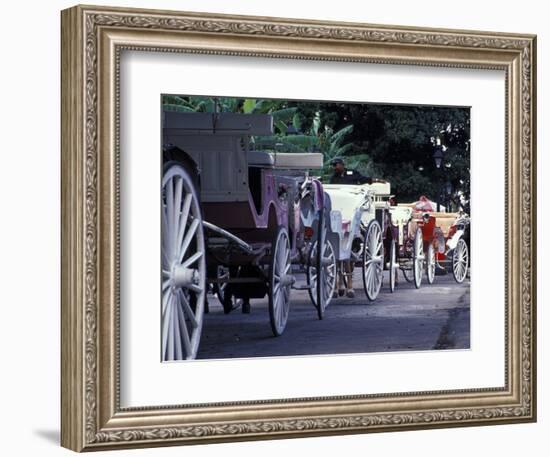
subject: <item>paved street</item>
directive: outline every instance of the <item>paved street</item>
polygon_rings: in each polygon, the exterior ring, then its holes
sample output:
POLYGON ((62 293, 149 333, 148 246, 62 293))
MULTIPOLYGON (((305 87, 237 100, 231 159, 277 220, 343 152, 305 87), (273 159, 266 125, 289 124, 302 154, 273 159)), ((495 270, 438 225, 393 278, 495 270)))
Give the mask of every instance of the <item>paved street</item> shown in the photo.
POLYGON ((428 285, 423 277, 422 287, 418 290, 404 280, 400 271, 398 287, 394 294, 390 293, 385 279, 382 290, 376 301, 369 303, 362 289, 362 281, 356 269, 355 289, 356 295, 353 299, 344 297, 333 300, 327 309, 324 320, 319 320, 306 291, 292 291, 290 312, 285 332, 281 337, 273 337, 270 329, 267 299, 251 301, 252 309, 250 314, 242 314, 240 308, 225 316, 216 296, 209 296, 210 312, 205 317, 198 359, 346 353, 446 349, 462 349, 470 347, 470 314, 469 281, 465 281, 463 285, 456 284, 451 275, 436 276, 434 284, 428 285))

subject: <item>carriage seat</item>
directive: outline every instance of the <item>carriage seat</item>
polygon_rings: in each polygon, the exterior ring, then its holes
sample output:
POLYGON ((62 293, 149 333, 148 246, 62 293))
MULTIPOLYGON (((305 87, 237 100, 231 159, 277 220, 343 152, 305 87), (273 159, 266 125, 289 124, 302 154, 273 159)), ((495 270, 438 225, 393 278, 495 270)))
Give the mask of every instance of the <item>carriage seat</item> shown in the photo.
POLYGON ((275 162, 272 154, 268 152, 264 151, 249 150, 247 153, 247 161, 249 166, 255 166, 267 168, 272 168, 275 162))
POLYGON ((323 162, 323 155, 320 153, 273 153, 265 151, 258 151, 252 150, 247 152, 247 160, 249 166, 253 166, 269 168, 292 169, 315 169, 322 168, 323 162))
POLYGON ((350 232, 351 225, 351 221, 346 219, 343 219, 342 222, 342 231, 343 233, 347 233, 350 232))
POLYGON ((454 225, 457 219, 458 215, 458 213, 443 213, 443 215, 436 218, 436 223, 441 229, 445 237, 447 236, 450 229, 452 225, 454 225))
POLYGON ((272 154, 274 158, 276 168, 291 169, 315 169, 322 168, 323 164, 323 154, 319 153, 309 153, 280 153, 272 154))

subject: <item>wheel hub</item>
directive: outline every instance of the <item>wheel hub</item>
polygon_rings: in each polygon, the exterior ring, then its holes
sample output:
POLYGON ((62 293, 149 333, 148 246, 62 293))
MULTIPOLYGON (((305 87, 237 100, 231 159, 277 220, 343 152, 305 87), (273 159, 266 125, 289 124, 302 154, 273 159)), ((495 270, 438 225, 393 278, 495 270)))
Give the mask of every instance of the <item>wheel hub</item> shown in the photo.
POLYGON ((280 283, 282 286, 286 286, 293 285, 295 281, 295 277, 292 275, 288 275, 284 274, 286 275, 282 275, 280 279, 280 283))
POLYGON ((181 288, 179 287, 187 288, 191 285, 197 285, 199 281, 199 277, 198 270, 191 268, 184 267, 180 265, 175 265, 171 271, 171 278, 170 276, 171 285, 176 288, 181 288))
POLYGON ((329 266, 333 264, 333 262, 331 258, 323 258, 321 263, 323 267, 324 266, 329 266))

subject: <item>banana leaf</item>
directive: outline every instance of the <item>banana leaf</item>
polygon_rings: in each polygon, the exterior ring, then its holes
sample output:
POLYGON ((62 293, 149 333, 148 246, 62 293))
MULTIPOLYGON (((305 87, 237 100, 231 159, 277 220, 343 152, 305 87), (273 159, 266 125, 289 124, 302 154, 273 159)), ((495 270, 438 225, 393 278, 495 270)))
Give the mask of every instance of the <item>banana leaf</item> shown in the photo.
POLYGON ((256 99, 245 99, 245 100, 243 104, 243 113, 248 114, 254 112, 257 106, 257 102, 256 99))

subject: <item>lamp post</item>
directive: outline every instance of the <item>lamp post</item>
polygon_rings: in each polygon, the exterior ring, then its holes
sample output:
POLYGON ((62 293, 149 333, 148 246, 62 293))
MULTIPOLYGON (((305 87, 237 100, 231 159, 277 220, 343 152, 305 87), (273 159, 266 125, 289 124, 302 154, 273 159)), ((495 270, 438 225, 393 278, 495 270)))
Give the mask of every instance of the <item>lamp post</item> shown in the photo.
POLYGON ((452 185, 450 181, 448 179, 445 186, 445 194, 446 200, 445 198, 446 206, 446 211, 449 212, 450 210, 451 199, 452 189, 452 185))

